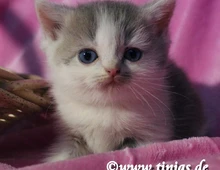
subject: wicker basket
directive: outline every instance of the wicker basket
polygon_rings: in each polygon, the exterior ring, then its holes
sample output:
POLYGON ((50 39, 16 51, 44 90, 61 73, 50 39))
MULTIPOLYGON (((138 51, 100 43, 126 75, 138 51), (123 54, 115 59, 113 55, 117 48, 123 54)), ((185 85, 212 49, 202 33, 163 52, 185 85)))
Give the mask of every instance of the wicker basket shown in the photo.
POLYGON ((53 108, 53 101, 48 92, 49 90, 49 84, 39 76, 33 75, 17 74, 7 70, 0 67, 0 134, 7 132, 12 129, 16 129, 16 130, 27 127, 36 126, 43 123, 47 120, 47 113, 50 113, 53 108))

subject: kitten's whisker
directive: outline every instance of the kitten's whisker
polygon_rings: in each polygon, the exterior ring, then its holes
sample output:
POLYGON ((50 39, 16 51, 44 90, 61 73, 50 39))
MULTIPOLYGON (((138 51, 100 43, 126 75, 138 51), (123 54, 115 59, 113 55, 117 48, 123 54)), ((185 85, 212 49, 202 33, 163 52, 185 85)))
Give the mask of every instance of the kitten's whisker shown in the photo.
MULTIPOLYGON (((159 107, 160 110, 162 111, 165 116, 165 114, 164 112, 160 106, 157 102, 155 102, 155 100, 154 100, 154 103, 159 107)), ((133 91, 131 86, 131 89, 133 91)), ((165 122, 165 123, 167 123, 165 122)), ((140 99, 139 99, 140 100, 140 99)), ((165 120, 166 121, 166 120, 165 120)))
POLYGON ((135 85, 144 91, 157 100, 169 110, 172 115, 173 115, 172 111, 170 109, 167 105, 154 95, 142 87, 135 83, 133 84, 135 85))
POLYGON ((162 91, 174 94, 181 96, 190 101, 191 100, 187 97, 179 93, 175 92, 171 91, 173 90, 168 90, 165 88, 156 88, 155 86, 165 87, 172 88, 176 86, 163 85, 150 82, 147 82, 148 86, 151 85, 153 85, 149 87, 157 90, 160 91, 162 91))
POLYGON ((144 75, 146 77, 154 79, 160 78, 158 79, 164 79, 172 77, 172 75, 165 75, 163 76, 155 77, 155 73, 153 72, 154 73, 143 72, 139 72, 135 75, 138 76, 143 76, 144 75), (153 76, 150 76, 151 75, 153 76))
MULTIPOLYGON (((159 91, 163 91, 169 93, 175 94, 185 98, 186 99, 190 101, 191 100, 187 97, 179 93, 171 91, 172 90, 168 90, 160 88, 155 88, 155 86, 151 86, 149 87, 159 91)), ((171 87, 172 87, 172 86, 171 85, 171 87)), ((174 87, 174 86, 173 85, 173 87, 174 87)))
POLYGON ((140 76, 136 76, 136 78, 140 78, 150 80, 165 80, 165 78, 163 77, 155 77, 154 75, 154 77, 140 76))
POLYGON ((154 115, 155 116, 156 116, 155 112, 149 102, 145 99, 143 95, 133 88, 133 89, 142 99, 149 107, 152 111, 154 115))
MULTIPOLYGON (((146 81, 145 84, 147 85, 160 86, 158 87, 171 88, 175 86, 171 86, 163 84, 154 83, 150 81, 146 81)), ((134 81, 135 79, 137 83, 138 81, 139 80, 148 80, 146 79, 138 79, 134 78, 134 81)), ((142 82, 141 81, 141 83, 142 83, 142 82)))
POLYGON ((155 77, 153 74, 150 78, 149 73, 147 77, 147 75, 138 75, 134 76, 137 78, 141 78, 149 80, 167 80, 165 79, 169 77, 162 77, 164 76, 160 77, 155 77))
POLYGON ((129 90, 130 88, 132 92, 135 96, 137 100, 138 99, 140 102, 141 100, 137 95, 134 90, 131 86, 129 86, 129 90))
POLYGON ((136 76, 136 78, 140 78, 150 80, 165 80, 165 78, 163 77, 155 77, 154 75, 154 77, 140 76, 136 76))

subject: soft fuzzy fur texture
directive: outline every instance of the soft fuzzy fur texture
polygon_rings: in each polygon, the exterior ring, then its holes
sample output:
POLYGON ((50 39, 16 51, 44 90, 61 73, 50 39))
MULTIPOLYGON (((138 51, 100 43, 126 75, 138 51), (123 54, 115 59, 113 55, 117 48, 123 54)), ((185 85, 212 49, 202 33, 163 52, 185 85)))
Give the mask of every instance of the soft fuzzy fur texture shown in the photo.
POLYGON ((175 75, 176 71, 167 68, 167 54, 169 42, 166 32, 175 4, 174 0, 155 0, 144 6, 142 8, 126 2, 103 1, 91 3, 74 8, 55 4, 43 1, 36 1, 36 6, 38 17, 44 33, 44 38, 42 41, 42 46, 48 58, 48 63, 51 69, 51 81, 53 85, 52 92, 55 98, 57 105, 57 117, 63 129, 58 129, 61 131, 61 135, 57 143, 53 147, 51 156, 46 161, 54 161, 66 159, 92 153, 99 153, 122 148, 129 146, 137 146, 154 142, 165 141, 177 138, 187 137, 199 134, 202 123, 198 124, 196 120, 203 120, 202 113, 196 98, 188 85, 184 75, 179 78, 175 75), (98 58, 92 63, 88 65, 83 64, 79 61, 78 54, 83 49, 93 49, 98 54, 98 58), (125 50, 130 47, 134 47, 142 50, 142 58, 136 62, 131 62, 123 58, 125 50), (115 76, 113 82, 108 70, 119 69, 120 73, 115 76), (179 82, 181 84, 180 88, 173 88, 173 84, 179 86, 179 82), (176 108, 177 105, 188 109, 182 109, 176 108), (177 99, 174 95, 179 95, 182 99, 177 99), (173 75, 173 79, 169 78, 173 75), (186 87, 186 91, 182 92, 186 87), (189 99, 192 95, 193 99, 189 99))

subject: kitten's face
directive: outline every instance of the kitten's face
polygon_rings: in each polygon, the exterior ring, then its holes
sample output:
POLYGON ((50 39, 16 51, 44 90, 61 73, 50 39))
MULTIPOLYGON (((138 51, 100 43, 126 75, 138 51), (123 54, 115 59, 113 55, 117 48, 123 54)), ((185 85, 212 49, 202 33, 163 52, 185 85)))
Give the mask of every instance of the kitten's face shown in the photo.
POLYGON ((91 102, 102 102, 128 100, 135 98, 141 98, 143 93, 146 93, 146 88, 150 93, 164 84, 164 62, 166 58, 167 49, 165 39, 153 24, 145 15, 145 9, 127 3, 111 2, 100 2, 81 6, 75 9, 66 8, 62 8, 61 12, 65 17, 62 18, 62 23, 56 22, 53 30, 50 34, 44 41, 44 45, 45 51, 49 58, 49 64, 52 69, 54 88, 62 90, 70 96, 74 98, 82 98, 83 101, 87 100, 91 102))

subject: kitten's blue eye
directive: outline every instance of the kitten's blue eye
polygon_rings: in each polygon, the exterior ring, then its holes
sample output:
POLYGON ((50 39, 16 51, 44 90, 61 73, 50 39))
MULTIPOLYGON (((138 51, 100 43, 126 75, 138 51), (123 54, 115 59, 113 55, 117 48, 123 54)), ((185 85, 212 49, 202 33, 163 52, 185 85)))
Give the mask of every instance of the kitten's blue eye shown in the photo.
POLYGON ((87 64, 89 64, 95 61, 98 57, 96 53, 97 52, 92 51, 94 50, 87 49, 83 49, 85 50, 80 51, 79 56, 79 60, 84 63, 87 64))
POLYGON ((124 58, 132 62, 136 62, 136 61, 140 60, 141 56, 142 58, 142 53, 139 49, 135 48, 130 48, 126 50, 124 54, 124 58))

